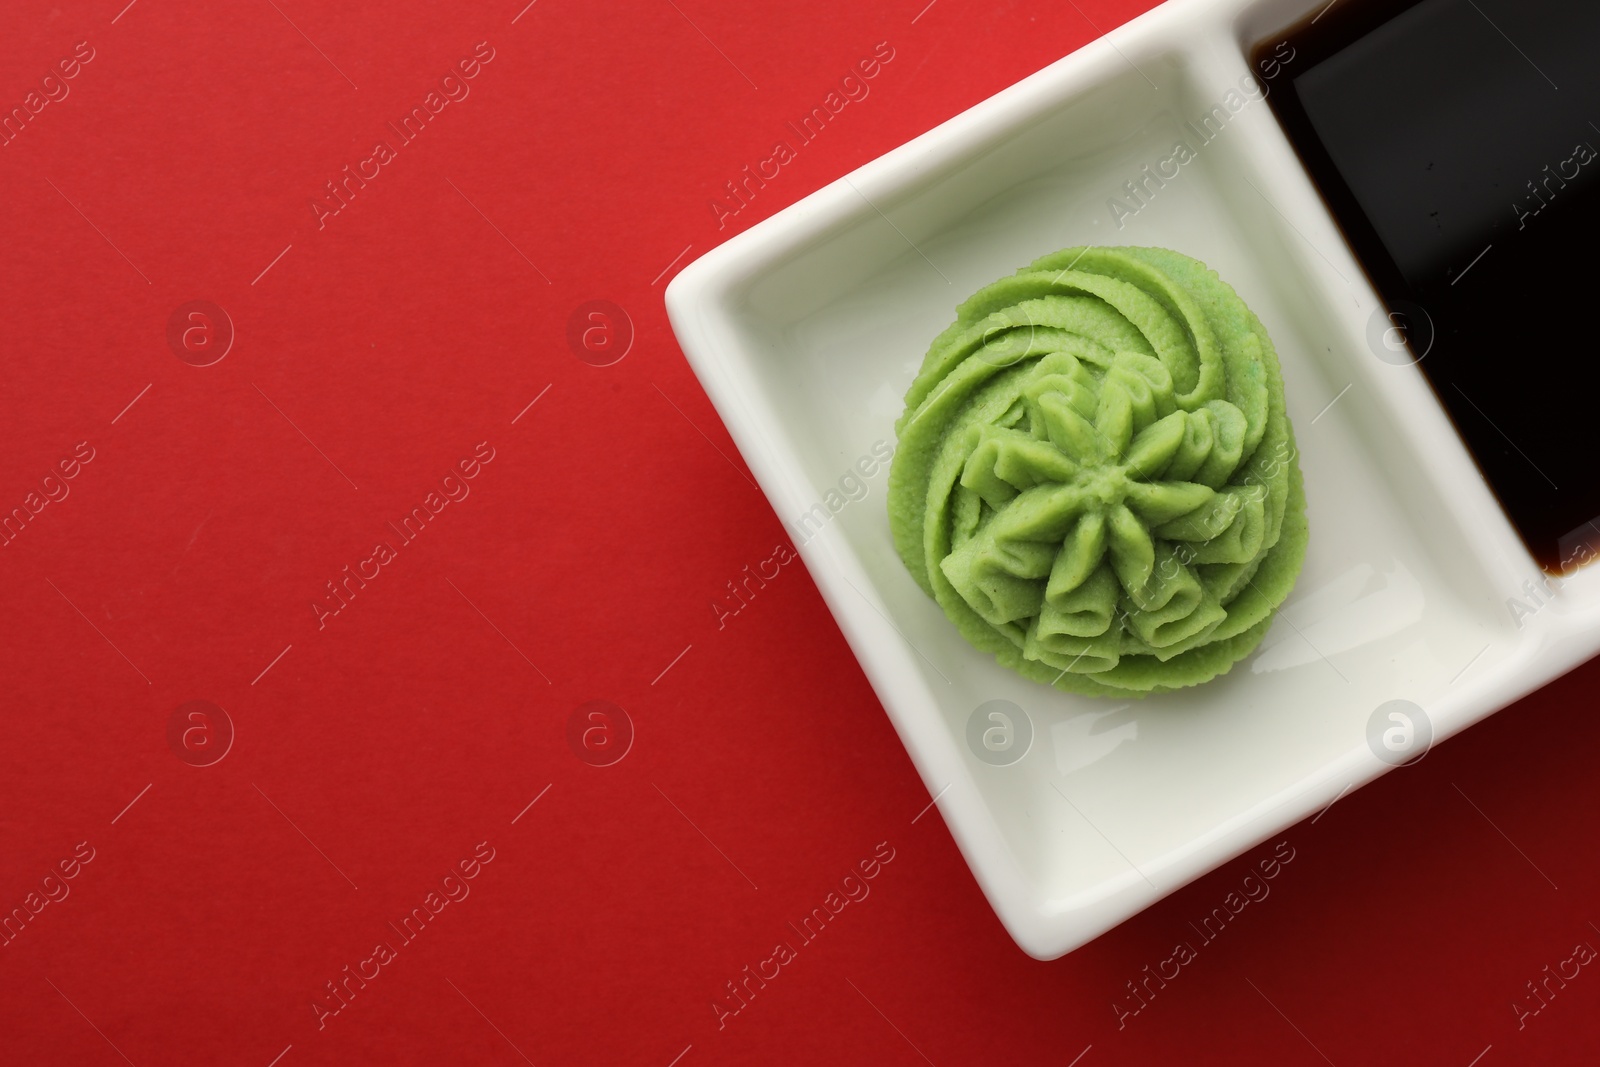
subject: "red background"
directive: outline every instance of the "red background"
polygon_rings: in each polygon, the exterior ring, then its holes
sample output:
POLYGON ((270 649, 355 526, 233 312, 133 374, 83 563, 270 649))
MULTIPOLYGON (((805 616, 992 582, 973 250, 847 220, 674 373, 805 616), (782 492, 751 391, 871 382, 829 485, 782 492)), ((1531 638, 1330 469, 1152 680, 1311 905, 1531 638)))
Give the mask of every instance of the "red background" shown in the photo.
POLYGON ((82 39, 96 55, 1 153, 0 512, 19 505, 81 440, 96 456, 0 553, 0 909, 19 908, 81 841, 95 857, 0 950, 0 1062, 29 1064, 668 1063, 947 1064, 1588 1062, 1600 1025, 1600 979, 1583 970, 1520 1027, 1511 1004, 1596 930, 1594 667, 1584 669, 1283 835, 1296 855, 1270 887, 1138 1014, 1119 1021, 1112 1005, 1242 881, 1252 857, 1241 858, 1059 962, 1028 960, 999 926, 933 809, 885 717, 803 568, 790 566, 720 631, 711 603, 787 536, 745 471, 668 330, 660 294, 672 271, 739 230, 1122 23, 1143 3, 737 3, 726 0, 426 4, 25 2, 9 4, 0 45, 0 99, 8 112, 82 39), (720 231, 707 201, 883 40, 896 57, 823 135, 720 231), (470 87, 321 229, 309 202, 482 40, 495 50, 470 87), (484 440, 496 458, 320 631, 311 603, 484 440), (485 840, 496 858, 320 1030, 312 1000, 485 840), (869 888, 722 1028, 711 1004, 883 841, 894 851, 869 888), (224 360, 196 369, 168 348, 167 317, 191 299, 221 305, 238 334, 224 360), (595 368, 568 348, 568 316, 597 298, 625 307, 637 336, 622 362, 595 368), (591 767, 566 741, 573 709, 599 698, 625 707, 637 736, 620 763, 591 767), (220 763, 194 768, 167 743, 173 709, 196 698, 225 708, 237 737, 220 763))

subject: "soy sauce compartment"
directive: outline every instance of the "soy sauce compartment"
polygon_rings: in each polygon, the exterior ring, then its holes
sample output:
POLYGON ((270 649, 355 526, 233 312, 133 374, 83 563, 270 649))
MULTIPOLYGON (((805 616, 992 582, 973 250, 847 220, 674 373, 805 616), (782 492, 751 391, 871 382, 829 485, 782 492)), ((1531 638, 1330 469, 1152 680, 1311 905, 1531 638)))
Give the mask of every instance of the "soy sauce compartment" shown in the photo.
POLYGON ((1373 326, 1385 341, 1373 354, 1386 363, 1418 365, 1530 553, 1550 574, 1572 571, 1600 554, 1600 475, 1596 475, 1594 423, 1600 409, 1600 359, 1593 358, 1589 313, 1596 270, 1587 250, 1600 246, 1600 126, 1600 64, 1600 7, 1561 0, 1339 0, 1251 47, 1251 67, 1283 66, 1268 103, 1392 317, 1373 326))

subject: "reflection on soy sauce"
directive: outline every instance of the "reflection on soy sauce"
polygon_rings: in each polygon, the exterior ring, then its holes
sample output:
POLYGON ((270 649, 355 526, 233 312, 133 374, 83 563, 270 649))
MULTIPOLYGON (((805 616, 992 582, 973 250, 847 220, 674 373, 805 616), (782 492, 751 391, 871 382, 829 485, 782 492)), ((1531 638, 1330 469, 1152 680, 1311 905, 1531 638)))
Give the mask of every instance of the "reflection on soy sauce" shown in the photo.
POLYGON ((1531 554, 1551 574, 1570 570, 1600 553, 1600 478, 1597 474, 1595 425, 1600 414, 1600 353, 1595 336, 1596 274, 1600 258, 1600 67, 1600 5, 1569 0, 1341 0, 1252 49, 1257 67, 1287 40, 1297 59, 1267 100, 1387 307, 1368 331, 1375 353, 1388 363, 1418 363, 1531 554))

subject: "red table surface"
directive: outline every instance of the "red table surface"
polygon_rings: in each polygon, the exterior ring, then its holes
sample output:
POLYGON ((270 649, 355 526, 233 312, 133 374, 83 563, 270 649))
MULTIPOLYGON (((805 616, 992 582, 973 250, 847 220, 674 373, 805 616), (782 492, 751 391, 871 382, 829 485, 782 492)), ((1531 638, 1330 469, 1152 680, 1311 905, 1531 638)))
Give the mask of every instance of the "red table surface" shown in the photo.
POLYGON ((796 1064, 1475 1063, 1591 1062, 1600 1018, 1597 903, 1594 667, 1584 668, 1280 837, 1291 860, 1212 942, 1197 931, 1274 846, 1238 859, 1058 962, 1033 962, 1015 947, 977 890, 904 750, 802 566, 784 567, 736 616, 717 618, 729 582, 788 542, 669 333, 661 293, 671 273, 737 231, 1127 21, 1143 4, 634 2, 314 5, 305 0, 25 2, 9 5, 0 42, 0 101, 13 123, 0 154, 4 375, 0 406, 1 618, 0 910, 0 1062, 7 1064, 796 1064), (877 48, 893 56, 830 126, 731 218, 710 201, 877 48), (621 362, 594 367, 568 344, 568 318, 593 299, 625 308, 636 336, 621 362), (568 740, 574 710, 594 699, 623 707, 635 737, 620 762, 594 767, 568 740), (168 319, 197 299, 223 309, 236 335, 223 360, 202 368, 178 358, 222 337, 216 311, 174 347, 168 319), (789 925, 831 901, 839 912, 809 941, 789 925), (198 699, 223 710, 169 732, 177 708, 198 699), (389 525, 421 506, 428 524, 408 542, 389 525), (426 124, 407 142, 389 126, 419 106, 426 124))

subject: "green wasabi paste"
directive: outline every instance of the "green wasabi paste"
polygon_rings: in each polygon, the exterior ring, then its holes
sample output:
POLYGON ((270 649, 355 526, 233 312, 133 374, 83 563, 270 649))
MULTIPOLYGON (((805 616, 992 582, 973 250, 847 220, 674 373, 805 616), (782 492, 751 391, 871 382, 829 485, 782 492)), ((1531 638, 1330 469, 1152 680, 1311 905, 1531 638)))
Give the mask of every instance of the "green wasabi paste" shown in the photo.
POLYGON ((1307 542, 1304 493, 1276 353, 1261 322, 1215 272, 1179 253, 1157 248, 1091 246, 1058 251, 980 290, 958 308, 956 322, 935 339, 907 396, 889 481, 889 516, 897 550, 912 574, 970 642, 1029 678, 1080 694, 1131 697, 1196 685, 1225 672, 1257 646, 1299 574, 1307 542))

